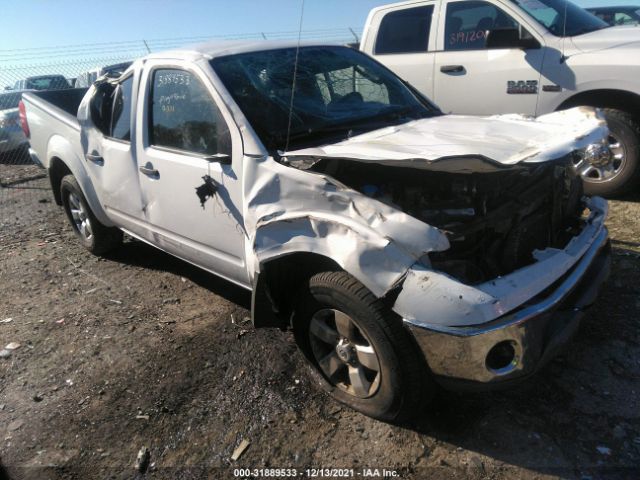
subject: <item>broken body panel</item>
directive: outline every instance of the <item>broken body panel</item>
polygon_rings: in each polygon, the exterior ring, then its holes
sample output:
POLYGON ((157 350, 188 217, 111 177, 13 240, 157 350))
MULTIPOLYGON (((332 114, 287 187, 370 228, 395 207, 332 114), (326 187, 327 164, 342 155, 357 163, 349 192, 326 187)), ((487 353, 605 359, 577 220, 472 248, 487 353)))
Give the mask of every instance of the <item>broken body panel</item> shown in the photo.
MULTIPOLYGON (((606 201, 594 198, 581 203, 579 186, 571 169, 571 155, 608 135, 604 122, 594 110, 576 109, 533 119, 512 115, 482 118, 437 115, 377 129, 338 142, 281 152, 268 149, 209 62, 212 58, 276 48, 267 42, 259 45, 207 46, 191 51, 154 55, 135 63, 122 77, 134 76, 131 143, 106 141, 121 158, 103 160, 111 173, 86 161, 68 165, 75 177, 112 183, 95 186, 99 202, 91 202, 98 215, 149 243, 250 289, 269 262, 294 254, 311 253, 328 258, 355 277, 377 297, 385 298, 410 329, 438 332, 451 328, 487 325, 524 305, 576 267, 599 239, 605 238, 606 201), (229 130, 231 151, 228 161, 209 156, 189 157, 179 152, 159 151, 150 143, 146 125, 149 105, 150 70, 160 68, 184 68, 205 83, 229 130), (484 247, 497 258, 487 265, 483 251, 467 252, 469 240, 488 238, 484 247), (502 189, 512 183, 515 190, 524 188, 528 204, 519 199, 516 191, 508 192, 508 201, 501 201, 502 189), (544 222, 544 235, 525 245, 521 239, 544 222), (510 258, 497 257, 495 251, 506 242, 512 246, 510 258), (148 174, 150 161, 160 166, 158 176, 148 174), (401 186, 412 182, 412 196, 401 186), (168 217, 159 206, 173 206, 168 217), (592 212, 580 218, 583 205, 592 212), (86 174, 91 167, 100 174, 86 174)), ((86 159, 97 153, 105 155, 103 136, 92 123, 90 103, 98 88, 93 86, 80 107, 81 140, 69 138, 76 157, 86 159)), ((48 167, 51 156, 46 143, 57 121, 54 117, 31 128, 40 152, 34 152, 48 167)), ((47 116, 42 102, 31 102, 26 94, 27 115, 47 116)), ((277 48, 294 48, 280 43, 277 48)))

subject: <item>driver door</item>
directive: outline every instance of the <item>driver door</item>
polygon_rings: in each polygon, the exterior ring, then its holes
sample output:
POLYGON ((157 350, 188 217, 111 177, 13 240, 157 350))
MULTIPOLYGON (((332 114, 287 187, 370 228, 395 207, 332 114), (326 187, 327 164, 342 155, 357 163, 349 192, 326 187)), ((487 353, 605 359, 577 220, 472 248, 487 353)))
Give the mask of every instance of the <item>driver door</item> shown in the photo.
POLYGON ((204 73, 190 64, 149 64, 145 70, 146 98, 140 105, 138 118, 146 119, 139 124, 139 180, 144 203, 144 213, 148 228, 147 240, 166 251, 246 287, 249 282, 244 259, 245 237, 242 215, 242 197, 240 176, 242 157, 242 146, 240 135, 231 118, 218 107, 217 94, 204 73))

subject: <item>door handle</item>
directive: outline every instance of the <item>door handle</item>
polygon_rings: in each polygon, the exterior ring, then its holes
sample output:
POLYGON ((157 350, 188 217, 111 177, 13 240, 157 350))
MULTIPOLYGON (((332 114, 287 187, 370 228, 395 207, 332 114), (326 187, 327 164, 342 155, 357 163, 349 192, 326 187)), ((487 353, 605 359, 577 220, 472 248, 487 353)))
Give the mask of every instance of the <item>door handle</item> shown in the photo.
POLYGON ((441 73, 461 73, 465 70, 463 66, 461 65, 445 65, 440 68, 441 73))
POLYGON ((104 159, 100 155, 92 154, 86 154, 86 159, 97 165, 102 166, 104 165, 104 159))
POLYGON ((154 169, 152 163, 148 163, 144 166, 139 167, 139 171, 144 174, 151 177, 159 177, 159 173, 158 170, 154 169))

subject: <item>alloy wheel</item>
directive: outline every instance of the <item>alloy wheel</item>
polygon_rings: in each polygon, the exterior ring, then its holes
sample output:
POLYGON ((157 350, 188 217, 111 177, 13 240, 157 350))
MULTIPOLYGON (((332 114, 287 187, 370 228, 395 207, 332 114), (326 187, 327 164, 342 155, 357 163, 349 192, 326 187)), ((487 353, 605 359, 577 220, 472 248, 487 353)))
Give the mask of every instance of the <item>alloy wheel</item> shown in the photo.
POLYGON ((69 192, 68 197, 70 211, 73 222, 76 229, 84 239, 89 241, 93 238, 93 233, 91 223, 87 211, 79 197, 79 196, 72 192, 69 192))
POLYGON ((333 385, 350 394, 359 398, 367 398, 373 396, 377 391, 380 385, 381 368, 379 359, 373 345, 353 318, 343 312, 333 309, 321 309, 314 314, 310 321, 309 335, 312 352, 317 364, 324 375, 333 385))
MULTIPOLYGON (((597 183, 608 182, 617 176, 623 169, 626 163, 626 149, 623 143, 614 135, 610 133, 608 139, 608 152, 598 151, 588 151, 583 157, 578 159, 574 164, 576 169, 586 182, 597 183)), ((590 147, 597 148, 594 145, 590 147)))

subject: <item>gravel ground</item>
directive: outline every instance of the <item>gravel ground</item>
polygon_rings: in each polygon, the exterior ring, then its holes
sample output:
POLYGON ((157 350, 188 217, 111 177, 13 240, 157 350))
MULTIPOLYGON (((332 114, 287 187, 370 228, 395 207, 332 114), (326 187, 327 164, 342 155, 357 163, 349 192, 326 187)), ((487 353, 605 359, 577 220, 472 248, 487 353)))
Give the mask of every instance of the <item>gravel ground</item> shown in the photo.
MULTIPOLYGON (((0 189, 0 344, 0 348, 14 341, 21 345, 0 361, 0 479, 171 478, 234 478, 234 468, 311 468, 352 468, 356 477, 384 468, 405 479, 440 478, 638 478, 640 474, 640 299, 637 286, 640 282, 640 197, 611 202, 610 228, 613 247, 613 275, 567 352, 526 383, 506 392, 483 394, 440 393, 414 425, 400 428, 370 419, 337 404, 310 383, 307 368, 289 333, 252 329, 248 319, 249 293, 139 242, 130 241, 106 258, 95 258, 78 246, 62 212, 54 204, 45 178, 0 189), (149 467, 144 476, 133 468, 140 448, 149 449, 149 467), (230 458, 243 439, 251 443, 236 462, 230 458)), ((33 176, 32 171, 15 171, 15 179, 33 176)))

